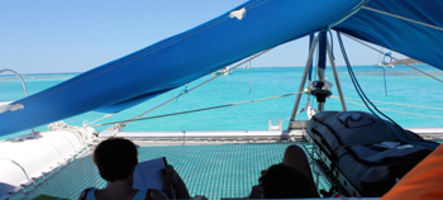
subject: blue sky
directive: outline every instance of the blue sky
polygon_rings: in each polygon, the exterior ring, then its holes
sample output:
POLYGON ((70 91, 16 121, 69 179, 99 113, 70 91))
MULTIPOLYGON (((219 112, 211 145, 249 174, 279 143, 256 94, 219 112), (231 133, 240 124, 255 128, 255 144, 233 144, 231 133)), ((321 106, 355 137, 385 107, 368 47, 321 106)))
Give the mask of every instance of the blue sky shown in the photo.
MULTIPOLYGON (((1 0, 0 5, 0 69, 10 68, 22 73, 79 72, 85 71, 145 47, 158 41, 187 30, 224 13, 238 5, 243 4, 246 0, 220 0, 216 1, 202 0, 138 0, 124 1, 102 0, 81 0, 71 1, 49 0, 29 0, 25 1, 9 0, 1 0)), ((278 47, 252 63, 253 67, 276 66, 304 66, 307 54, 307 39, 303 38, 278 47)), ((378 54, 364 47, 349 40, 344 41, 354 65, 371 65, 377 62, 378 54)), ((343 65, 342 59, 337 59, 338 65, 343 65)))

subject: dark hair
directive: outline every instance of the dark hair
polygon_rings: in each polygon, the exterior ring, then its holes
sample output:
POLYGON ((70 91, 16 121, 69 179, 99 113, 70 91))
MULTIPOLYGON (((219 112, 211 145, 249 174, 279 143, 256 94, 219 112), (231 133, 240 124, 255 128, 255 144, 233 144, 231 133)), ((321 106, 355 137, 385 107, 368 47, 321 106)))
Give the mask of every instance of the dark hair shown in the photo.
POLYGON ((259 178, 259 182, 263 189, 263 194, 264 198, 296 198, 319 197, 314 187, 308 180, 305 175, 294 169, 281 163, 272 166, 259 178))
POLYGON ((112 182, 119 180, 123 180, 132 175, 135 168, 138 162, 137 155, 137 149, 134 143, 126 139, 120 138, 110 138, 106 140, 101 142, 96 148, 93 155, 93 159, 99 171, 101 177, 106 180, 112 182))

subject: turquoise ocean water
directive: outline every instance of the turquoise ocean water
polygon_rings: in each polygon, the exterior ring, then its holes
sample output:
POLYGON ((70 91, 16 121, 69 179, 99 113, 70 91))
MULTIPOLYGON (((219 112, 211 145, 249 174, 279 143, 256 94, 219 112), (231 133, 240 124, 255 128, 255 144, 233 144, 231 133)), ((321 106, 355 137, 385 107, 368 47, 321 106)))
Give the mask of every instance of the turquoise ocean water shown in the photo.
MULTIPOLYGON (((408 128, 419 127, 443 127, 443 92, 443 84, 420 74, 406 66, 398 66, 393 69, 388 69, 386 78, 388 96, 385 95, 382 68, 374 66, 354 67, 358 79, 368 97, 383 111, 401 125, 408 128), (402 105, 384 104, 385 102, 408 105, 402 105), (433 109, 428 107, 436 107, 441 109, 433 109)), ((189 93, 145 116, 152 116, 250 100, 296 92, 298 89, 303 68, 276 68, 253 68, 249 71, 244 69, 238 69, 229 75, 221 77, 189 93)), ((130 123, 124 130, 168 131, 217 130, 264 130, 268 128, 268 120, 282 120, 286 126, 294 104, 295 96, 284 98, 196 113, 136 122, 130 123)), ((55 85, 76 75, 74 72, 67 74, 50 74, 24 75, 30 95, 55 85)), ((99 123, 129 119, 147 110, 184 91, 184 86, 174 90, 119 113, 99 123)), ((0 101, 6 101, 15 100, 23 97, 23 91, 19 83, 11 76, 0 76, 0 101)), ((344 67, 339 67, 339 73, 345 97, 349 100, 347 105, 349 110, 366 110, 355 91, 344 67)), ((83 123, 103 117, 105 113, 89 112, 63 120, 69 124, 79 126, 83 123)), ((338 98, 332 98, 327 101, 326 109, 335 110, 341 110, 338 98)), ((420 68, 433 74, 443 79, 443 72, 435 68, 421 64, 420 68)), ((210 75, 189 84, 189 88, 209 78, 210 75)), ((27 133, 30 131, 22 131, 5 137, 13 137, 27 133)), ((306 113, 301 113, 296 119, 307 119, 306 113)), ((332 72, 328 71, 326 76, 333 82, 332 72)), ((305 105, 307 99, 306 94, 302 99, 301 106, 305 105)), ((332 90, 334 96, 338 96, 335 86, 332 90)), ((46 126, 41 126, 36 130, 47 130, 46 126)), ((107 127, 96 127, 100 131, 107 127)))
MULTIPOLYGON (((203 194, 212 199, 218 199, 222 197, 242 197, 248 195, 251 186, 256 184, 261 170, 281 161, 284 150, 290 143, 278 144, 247 144, 183 146, 145 147, 140 148, 139 160, 146 160, 166 155, 168 160, 182 176, 192 195, 203 194)), ((443 85, 404 66, 397 66, 393 69, 386 69, 387 96, 384 91, 383 69, 375 66, 354 67, 358 79, 367 96, 385 113, 404 127, 443 127, 443 85)), ((296 92, 299 86, 303 68, 274 68, 237 69, 228 76, 222 76, 206 85, 183 96, 146 116, 152 116, 250 100, 296 92)), ((286 128, 296 96, 292 96, 273 100, 260 102, 201 112, 130 123, 124 130, 166 131, 219 130, 267 130, 268 120, 283 121, 286 128)), ((104 181, 99 178, 90 158, 85 157, 66 167, 25 196, 32 198, 41 193, 64 197, 75 198, 84 187, 104 185, 104 181), (75 180, 75 187, 65 180, 75 180)), ((30 95, 77 75, 74 72, 69 74, 52 74, 24 75, 30 95)), ((126 110, 99 123, 129 119, 184 91, 184 86, 126 110)), ((344 67, 339 67, 339 74, 349 110, 366 110, 355 91, 344 67)), ((0 76, 0 101, 7 101, 21 98, 23 94, 20 84, 10 76, 0 76)), ((105 113, 89 112, 63 120, 71 125, 78 125, 102 117, 105 113)), ((329 98, 325 109, 334 110, 341 110, 338 98, 329 98)), ((443 79, 443 72, 434 68, 423 65, 418 67, 443 79)), ((188 88, 208 79, 209 75, 189 84, 188 88)), ((8 138, 29 133, 27 130, 4 137, 8 138)), ((296 119, 307 119, 306 113, 300 113, 296 119)), ((333 83, 332 72, 328 71, 326 76, 333 83)), ((302 97, 301 107, 306 104, 307 95, 302 97)), ((332 91, 334 96, 338 96, 335 86, 332 91)), ((41 126, 36 130, 45 130, 47 126, 41 126)), ((97 127, 98 132, 108 127, 97 127)), ((314 106, 316 100, 312 99, 314 106)))

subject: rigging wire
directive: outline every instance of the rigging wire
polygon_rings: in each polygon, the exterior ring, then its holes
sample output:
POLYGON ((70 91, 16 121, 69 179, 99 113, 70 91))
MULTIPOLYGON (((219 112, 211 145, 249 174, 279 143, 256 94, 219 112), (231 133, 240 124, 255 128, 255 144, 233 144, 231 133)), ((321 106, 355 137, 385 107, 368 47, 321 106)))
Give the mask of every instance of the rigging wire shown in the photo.
POLYGON ((395 125, 399 127, 400 127, 395 121, 386 115, 377 108, 370 100, 363 91, 363 90, 358 82, 350 64, 346 51, 345 51, 341 35, 338 31, 337 35, 342 53, 345 61, 348 72, 351 77, 351 79, 360 97, 372 114, 373 114, 379 118, 380 118, 376 113, 376 112, 381 115, 385 118, 390 121, 395 125), (371 107, 369 106, 367 105, 371 105, 371 107))
POLYGON ((100 124, 92 125, 92 127, 96 127, 109 125, 120 124, 125 124, 130 122, 137 121, 152 119, 160 118, 178 115, 186 114, 205 111, 223 108, 240 105, 265 101, 287 97, 296 95, 301 94, 298 92, 294 92, 296 93, 290 93, 277 96, 274 96, 263 98, 240 102, 233 103, 215 106, 208 107, 197 109, 182 111, 178 112, 159 115, 153 116, 134 119, 124 120, 105 123, 100 124))
MULTIPOLYGON (((349 60, 347 56, 346 50, 344 49, 344 45, 341 36, 340 32, 337 31, 337 37, 339 42, 340 48, 344 58, 348 72, 350 76, 354 86, 358 94, 365 105, 370 111, 373 114, 377 117, 381 119, 375 112, 375 111, 386 119, 390 121, 393 125, 399 127, 397 128, 404 129, 399 125, 392 119, 379 110, 371 101, 365 94, 357 80, 355 75, 350 64, 349 60), (368 104, 372 106, 372 108, 368 105, 368 104)), ((390 126, 388 126, 392 131, 392 133, 396 135, 400 140, 413 144, 418 144, 432 148, 436 148, 437 144, 427 142, 423 142, 415 140, 408 139, 403 137, 402 135, 397 133, 397 131, 390 126)))
MULTIPOLYGON (((413 107, 424 109, 433 110, 438 110, 443 111, 443 108, 439 107, 433 107, 427 106, 415 105, 399 103, 388 102, 384 101, 372 100, 373 102, 383 104, 394 105, 398 106, 413 107)), ((348 97, 346 97, 346 99, 355 100, 360 100, 360 99, 348 97)), ((336 96, 331 96, 331 98, 335 99, 339 98, 336 96)))
POLYGON ((388 96, 387 87, 386 72, 386 68, 387 67, 383 66, 383 72, 384 86, 385 95, 388 96))
POLYGON ((251 72, 251 60, 249 60, 248 65, 248 71, 249 85, 249 95, 251 95, 252 91, 252 87, 251 72))
MULTIPOLYGON (((395 113, 401 114, 414 115, 412 116, 425 117, 430 118, 443 119, 443 116, 430 115, 422 114, 413 113, 409 112, 399 111, 391 109, 385 108, 380 108, 380 110, 383 110, 395 113)), ((350 103, 356 105, 363 106, 364 108, 364 105, 354 101, 347 101, 350 103)))
MULTIPOLYGON (((435 80, 441 82, 439 83, 443 83, 443 80, 442 80, 435 76, 431 74, 417 68, 408 63, 404 62, 399 59, 395 58, 396 57, 391 56, 393 60, 400 62, 400 63, 405 65, 427 76, 435 80)), ((377 52, 382 55, 386 54, 380 50, 376 49, 376 48, 371 46, 356 38, 350 35, 343 33, 343 35, 344 35, 350 39, 363 45, 377 52)))
MULTIPOLYGON (((183 90, 178 94, 182 95, 187 93, 188 91, 188 84, 185 84, 183 90)), ((177 102, 179 98, 178 97, 175 99, 176 101, 177 102)))
POLYGON ((377 117, 380 118, 371 108, 366 101, 367 98, 357 81, 352 69, 343 44, 341 36, 339 32, 337 32, 337 36, 340 47, 341 50, 346 64, 346 66, 352 82, 357 92, 357 93, 370 112, 377 117))
MULTIPOLYGON (((198 88, 223 75, 224 74, 217 74, 219 75, 215 75, 209 79, 187 90, 187 92, 183 92, 175 96, 156 106, 144 112, 129 120, 125 120, 123 121, 119 124, 120 128, 124 127, 126 124, 137 120, 143 116, 167 104, 188 93, 198 88)), ((242 61, 231 68, 227 71, 229 72, 243 65, 251 60, 264 54, 268 52, 274 48, 270 48, 263 51, 253 55, 242 61)), ((115 124, 113 123, 107 123, 108 125, 111 124, 115 124)))
POLYGON ((350 76, 353 84, 359 96, 371 113, 380 118, 374 110, 375 110, 384 117, 396 125, 395 121, 390 118, 377 109, 377 108, 369 99, 366 95, 358 82, 350 64, 341 36, 339 32, 337 32, 337 35, 340 47, 341 50, 350 76), (368 105, 371 104, 372 108, 368 105))
MULTIPOLYGON (((434 118, 439 119, 443 119, 443 116, 433 115, 420 114, 408 112, 400 111, 395 110, 386 108, 380 108, 380 110, 383 110, 395 113, 402 114, 412 115, 421 117, 434 118)), ((348 100, 346 101, 352 104, 360 106, 365 107, 365 105, 352 100, 348 100)), ((339 101, 338 97, 334 96, 333 95, 332 99, 339 101)), ((354 100, 358 100, 360 99, 356 99, 354 100)), ((351 97, 350 99, 352 99, 351 97)))

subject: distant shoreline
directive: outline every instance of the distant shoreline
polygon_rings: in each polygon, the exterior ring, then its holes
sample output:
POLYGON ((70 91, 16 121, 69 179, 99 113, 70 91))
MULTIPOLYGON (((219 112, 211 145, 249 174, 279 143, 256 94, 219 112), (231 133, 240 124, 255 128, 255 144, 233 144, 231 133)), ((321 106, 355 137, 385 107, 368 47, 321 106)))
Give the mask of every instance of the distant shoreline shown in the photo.
MULTIPOLYGON (((35 76, 51 76, 51 79, 58 78, 55 76, 58 76, 62 75, 64 79, 67 76, 74 76, 82 73, 84 72, 54 72, 50 73, 46 72, 41 72, 43 73, 21 73, 22 77, 26 79, 31 79, 35 78, 37 79, 37 77, 33 77, 35 76)), ((283 69, 294 68, 298 69, 300 68, 304 68, 304 66, 272 66, 254 67, 252 66, 253 69, 276 69, 280 68, 283 69)), ((441 71, 439 69, 426 64, 421 64, 417 65, 417 64, 413 66, 419 67, 423 67, 429 70, 441 71)), ((15 79, 14 75, 10 74, 0 74, 0 80, 7 80, 10 78, 15 79)), ((351 67, 360 68, 380 68, 379 66, 373 65, 356 65, 351 67)), ((396 65, 397 68, 406 68, 410 68, 404 65, 396 65)), ((344 68, 347 66, 336 66, 339 68, 344 68)), ((38 79, 40 79, 44 77, 39 77, 38 79)), ((240 67, 239 69, 244 69, 240 67)))

